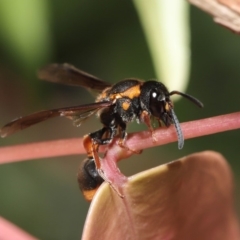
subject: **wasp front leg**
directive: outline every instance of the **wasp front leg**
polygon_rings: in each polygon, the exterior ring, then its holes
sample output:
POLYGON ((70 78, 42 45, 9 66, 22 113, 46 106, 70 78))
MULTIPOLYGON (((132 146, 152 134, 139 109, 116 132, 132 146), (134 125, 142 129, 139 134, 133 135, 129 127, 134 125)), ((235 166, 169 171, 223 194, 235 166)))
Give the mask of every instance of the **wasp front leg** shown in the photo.
POLYGON ((151 133, 152 137, 152 141, 155 142, 157 142, 157 139, 155 135, 153 127, 151 123, 151 118, 149 113, 145 110, 143 111, 142 112, 140 116, 140 120, 147 125, 148 128, 151 133))

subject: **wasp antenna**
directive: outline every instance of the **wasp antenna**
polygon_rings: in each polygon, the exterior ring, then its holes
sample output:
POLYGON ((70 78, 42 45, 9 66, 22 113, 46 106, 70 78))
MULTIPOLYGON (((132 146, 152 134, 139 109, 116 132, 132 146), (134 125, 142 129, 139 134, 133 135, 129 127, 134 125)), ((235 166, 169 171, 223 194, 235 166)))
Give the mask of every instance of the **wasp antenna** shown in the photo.
POLYGON ((179 122, 175 113, 173 109, 171 109, 171 112, 174 125, 177 133, 178 139, 178 148, 181 149, 183 148, 184 144, 184 139, 183 135, 179 122))
POLYGON ((173 91, 169 93, 169 95, 173 95, 175 94, 180 95, 186 98, 198 106, 198 107, 203 108, 204 106, 202 102, 196 98, 190 95, 177 91, 173 91))

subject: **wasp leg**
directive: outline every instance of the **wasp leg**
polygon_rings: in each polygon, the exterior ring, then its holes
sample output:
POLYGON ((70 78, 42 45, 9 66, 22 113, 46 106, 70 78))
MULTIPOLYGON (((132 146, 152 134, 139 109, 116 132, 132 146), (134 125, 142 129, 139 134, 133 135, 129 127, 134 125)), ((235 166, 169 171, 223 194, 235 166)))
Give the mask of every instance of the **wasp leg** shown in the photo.
POLYGON ((126 124, 127 123, 121 122, 123 123, 119 123, 120 131, 119 129, 120 134, 120 138, 117 143, 120 147, 132 152, 136 154, 141 154, 142 152, 142 150, 137 151, 128 147, 125 143, 126 139, 127 139, 126 124))
POLYGON ((98 188, 101 184, 104 181, 108 182, 121 198, 125 197, 119 192, 119 191, 105 175, 103 170, 101 168, 101 163, 100 159, 98 155, 98 149, 99 145, 102 145, 107 144, 112 141, 113 137, 115 136, 117 131, 116 127, 108 128, 104 127, 104 128, 96 132, 84 136, 83 145, 84 143, 84 148, 86 149, 88 157, 85 161, 85 162, 94 163, 94 167, 89 170, 93 175, 97 176, 96 187, 95 189, 89 189, 93 191, 87 191, 89 185, 88 184, 84 184, 84 180, 85 182, 87 181, 85 177, 87 175, 85 170, 85 172, 81 171, 78 175, 78 180, 80 188, 81 189, 83 193, 85 198, 89 201, 91 200, 91 196, 93 197, 98 188), (109 138, 101 139, 105 132, 107 132, 108 130, 110 135, 109 138), (99 182, 99 178, 101 179, 99 182))
MULTIPOLYGON (((96 160, 94 154, 95 156, 94 152, 97 152, 98 148, 99 145, 95 143, 94 142, 92 138, 91 139, 90 135, 85 135, 83 140, 83 144, 85 149, 87 153, 87 155, 89 160, 92 159, 96 160)), ((99 161, 95 161, 95 166, 96 164, 97 169, 99 169, 101 165, 100 163, 100 159, 99 161)))
POLYGON ((88 158, 91 159, 95 159, 95 162, 97 169, 100 169, 101 163, 100 165, 100 160, 98 161, 97 153, 99 145, 103 145, 108 143, 109 142, 101 138, 108 130, 108 128, 107 127, 103 127, 102 129, 84 136, 83 143, 85 149, 87 153, 88 158))
POLYGON ((153 142, 157 142, 157 139, 154 133, 154 130, 151 123, 151 119, 149 114, 148 112, 144 110, 145 111, 142 111, 140 118, 142 122, 144 122, 147 126, 149 130, 150 131, 152 136, 152 140, 153 142))
POLYGON ((112 126, 110 127, 104 127, 100 130, 89 134, 84 136, 83 144, 85 149, 87 153, 88 159, 94 159, 96 167, 100 175, 104 180, 105 178, 103 171, 101 169, 101 164, 100 159, 98 155, 98 151, 99 145, 104 145, 110 143, 115 135, 117 131, 116 126, 112 126), (110 134, 109 138, 106 138, 102 139, 102 137, 106 132, 110 134))
POLYGON ((103 179, 99 174, 96 168, 96 166, 93 158, 91 159, 87 158, 81 162, 77 176, 78 180, 79 187, 82 192, 84 196, 87 201, 91 201, 97 190, 104 180, 103 179))
POLYGON ((119 136, 120 138, 117 143, 120 147, 125 148, 129 150, 129 149, 125 144, 125 143, 127 136, 126 127, 126 123, 122 122, 120 122, 119 125, 119 130, 120 136, 119 136))
MULTIPOLYGON (((92 162, 93 160, 94 164, 94 170, 101 178, 103 182, 106 178, 103 172, 102 170, 101 172, 101 164, 100 159, 98 155, 98 150, 99 144, 96 143, 90 136, 90 134, 84 136, 83 144, 86 151, 88 157, 86 161, 92 162)), ((95 188, 95 190, 88 192, 84 190, 85 189, 80 187, 83 185, 80 185, 81 180, 82 179, 78 177, 78 181, 79 183, 80 189, 84 189, 82 191, 85 198, 87 199, 87 198, 91 199, 91 194, 88 193, 92 192, 92 196, 94 195, 98 187, 95 188), (89 197, 86 195, 90 195, 89 197)), ((100 187, 100 184, 99 185, 100 187)))
POLYGON ((100 145, 105 145, 110 143, 116 134, 117 132, 117 127, 114 125, 115 126, 105 127, 102 129, 93 133, 89 134, 90 138, 93 139, 94 142, 100 145), (102 137, 106 131, 109 135, 110 136, 106 138, 102 138, 102 137))

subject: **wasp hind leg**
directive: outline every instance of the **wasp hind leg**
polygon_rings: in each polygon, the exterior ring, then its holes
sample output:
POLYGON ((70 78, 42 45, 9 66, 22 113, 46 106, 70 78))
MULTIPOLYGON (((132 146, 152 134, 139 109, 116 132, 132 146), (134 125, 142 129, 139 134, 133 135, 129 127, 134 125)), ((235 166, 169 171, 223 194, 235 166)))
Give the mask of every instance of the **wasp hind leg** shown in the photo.
MULTIPOLYGON (((148 112, 144 110, 145 111, 142 111, 140 118, 143 123, 145 123, 151 133, 153 143, 157 142, 157 137, 156 137, 154 129, 151 122, 151 118, 148 112)), ((160 121, 159 124, 161 124, 160 121)))
POLYGON ((98 155, 98 151, 99 145, 104 145, 110 143, 116 133, 116 129, 115 131, 114 128, 110 128, 104 127, 102 129, 84 136, 83 143, 85 149, 87 153, 88 159, 94 159, 95 163, 97 169, 101 169, 101 165, 100 160, 98 155), (109 133, 108 132, 110 133, 110 137, 108 138, 102 138, 105 133, 109 133))
POLYGON ((81 163, 78 175, 78 180, 79 186, 84 196, 87 201, 91 201, 94 195, 101 184, 105 181, 109 183, 111 187, 115 190, 120 197, 123 198, 123 196, 118 189, 105 175, 104 171, 101 167, 101 161, 98 155, 98 151, 99 145, 104 145, 110 143, 117 132, 117 128, 114 126, 110 127, 105 127, 100 130, 85 136, 83 141, 84 147, 87 152, 88 158, 81 163), (104 135, 107 135, 107 138, 103 138, 104 135))
POLYGON ((112 126, 114 127, 104 127, 101 129, 93 133, 84 136, 83 143, 85 149, 87 153, 87 159, 83 161, 83 162, 80 167, 80 169, 78 175, 78 180, 80 188, 82 191, 86 199, 87 199, 84 192, 84 185, 88 186, 89 185, 85 184, 88 175, 92 177, 97 175, 97 183, 101 183, 97 187, 98 188, 104 180, 109 182, 106 178, 102 169, 101 168, 101 161, 98 155, 98 151, 99 145, 104 145, 110 143, 115 135, 116 135, 116 127, 112 126), (102 138, 105 134, 109 136, 108 138, 102 138), (99 180, 99 178, 101 178, 101 182, 99 180), (91 169, 89 168, 92 167, 91 169))
POLYGON ((92 140, 94 142, 99 145, 105 145, 110 143, 113 139, 117 132, 117 128, 114 124, 114 126, 106 127, 104 127, 100 130, 93 133, 90 133, 89 136, 92 140), (105 138, 103 138, 103 137, 106 132, 107 137, 105 138))
POLYGON ((84 136, 83 143, 85 149, 87 153, 87 158, 81 162, 77 176, 79 187, 84 196, 87 201, 91 201, 97 190, 104 181, 105 179, 104 174, 100 171, 101 167, 101 164, 100 159, 98 155, 98 150, 99 144, 97 144, 95 140, 98 136, 99 139, 105 132, 105 128, 102 129, 96 132, 94 137, 89 134, 84 136))

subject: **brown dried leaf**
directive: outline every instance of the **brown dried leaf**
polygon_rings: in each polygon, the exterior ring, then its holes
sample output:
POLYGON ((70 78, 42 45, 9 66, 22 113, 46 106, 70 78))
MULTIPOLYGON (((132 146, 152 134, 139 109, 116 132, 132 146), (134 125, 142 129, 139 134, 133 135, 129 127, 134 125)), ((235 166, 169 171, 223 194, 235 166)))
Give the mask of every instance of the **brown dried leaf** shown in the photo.
POLYGON ((218 2, 224 5, 237 12, 240 13, 240 1, 238 0, 218 0, 218 2))
POLYGON ((239 34, 240 34, 240 4, 239 0, 188 0, 190 3, 194 5, 213 16, 215 22, 239 34))
POLYGON ((12 239, 17 240, 36 240, 38 239, 28 233, 21 229, 17 226, 5 219, 1 217, 0 218, 0 239, 3 240, 8 240, 12 239))
POLYGON ((83 240, 94 239, 170 239, 198 240, 203 239, 214 240, 224 240, 228 239, 235 240, 240 239, 239 227, 233 207, 233 185, 231 172, 225 160, 220 154, 210 151, 206 151, 188 156, 181 159, 149 170, 138 174, 128 179, 128 181, 123 187, 124 199, 122 199, 110 188, 108 184, 103 184, 96 195, 91 205, 85 225, 83 236, 83 240))

